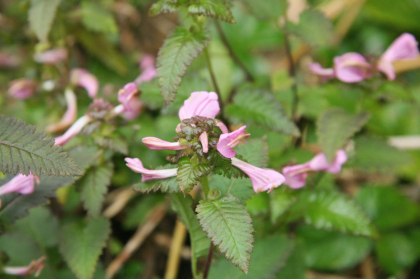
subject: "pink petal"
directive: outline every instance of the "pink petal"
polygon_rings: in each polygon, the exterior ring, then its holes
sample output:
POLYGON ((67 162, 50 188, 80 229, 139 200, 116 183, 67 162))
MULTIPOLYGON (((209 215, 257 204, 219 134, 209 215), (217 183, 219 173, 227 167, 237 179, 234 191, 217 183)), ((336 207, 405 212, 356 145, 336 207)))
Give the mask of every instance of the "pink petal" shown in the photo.
POLYGON ((155 67, 155 60, 154 56, 147 54, 143 56, 140 62, 140 68, 144 70, 145 69, 153 67, 155 67))
POLYGON ((388 80, 394 80, 396 76, 395 69, 392 63, 393 62, 391 62, 384 60, 380 59, 382 60, 379 60, 377 66, 377 70, 382 72, 386 75, 388 80))
POLYGON ((199 139, 202 145, 202 148, 204 153, 208 153, 209 148, 208 145, 208 136, 207 132, 204 132, 200 134, 199 139))
POLYGON ((142 84, 144 82, 149 82, 154 79, 157 75, 156 68, 152 67, 154 68, 147 68, 136 78, 134 82, 138 85, 142 84))
POLYGON ((75 95, 73 91, 69 89, 68 88, 65 92, 65 96, 67 104, 67 109, 63 117, 60 122, 47 126, 46 129, 47 132, 58 132, 63 130, 67 128, 75 121, 77 114, 77 100, 75 95))
POLYGON ((284 183, 288 185, 289 185, 289 187, 293 189, 297 189, 302 187, 306 185, 307 171, 311 171, 308 164, 300 164, 302 165, 297 165, 285 167, 282 170, 286 180, 284 183))
POLYGON ((86 89, 90 98, 94 98, 97 94, 99 89, 99 83, 96 77, 84 69, 76 68, 78 69, 73 69, 70 74, 70 79, 73 84, 80 86, 86 89))
POLYGON ((241 142, 245 141, 248 137, 249 139, 250 134, 246 133, 244 133, 246 126, 242 126, 242 127, 235 131, 227 134, 224 134, 220 135, 218 144, 217 145, 217 149, 221 154, 227 158, 233 158, 236 154, 236 153, 232 148, 234 147, 241 142))
POLYGON ((175 169, 153 170, 149 170, 143 167, 143 165, 141 161, 137 158, 125 158, 126 164, 130 169, 138 173, 142 173, 142 182, 144 182, 151 179, 161 179, 176 176, 177 174, 177 170, 179 169, 175 169))
POLYGON ((35 176, 31 174, 27 175, 19 174, 7 183, 0 187, 0 195, 4 195, 10 193, 30 194, 34 192, 35 186, 34 180, 38 180, 39 179, 35 176))
POLYGON ((223 134, 229 133, 227 126, 222 122, 221 121, 216 119, 217 124, 216 124, 221 130, 223 134))
POLYGON ((56 49, 48 50, 41 53, 36 53, 34 56, 34 60, 39 63, 48 64, 56 64, 64 60, 67 60, 68 54, 67 49, 63 48, 58 48, 56 49))
POLYGON ((64 134, 60 136, 55 138, 55 145, 59 145, 61 146, 68 142, 69 140, 78 134, 83 128, 86 125, 92 120, 89 116, 85 115, 84 115, 75 122, 64 134))
POLYGON ((213 118, 219 113, 220 109, 218 101, 218 97, 216 93, 210 92, 201 91, 199 92, 193 92, 189 98, 184 101, 184 105, 180 108, 179 115, 181 120, 190 118, 194 116, 200 116, 209 118, 213 118))
POLYGON ((326 81, 330 79, 335 78, 334 69, 332 68, 324 68, 318 63, 308 63, 308 67, 311 72, 319 76, 321 76, 323 81, 326 81))
POLYGON ((45 265, 43 261, 47 258, 43 256, 37 260, 31 262, 28 266, 18 267, 4 267, 3 269, 3 273, 13 275, 23 276, 27 276, 33 274, 37 278, 40 274, 45 265))
POLYGON ((265 191, 271 192, 275 188, 281 185, 285 181, 285 177, 281 174, 273 170, 269 169, 264 169, 256 167, 240 160, 236 158, 232 158, 232 164, 242 170, 251 179, 255 193, 259 193, 265 191))
POLYGON ((140 93, 137 87, 136 83, 131 82, 131 83, 126 84, 123 89, 120 90, 118 94, 118 100, 124 107, 124 117, 129 120, 133 120, 134 119, 140 114, 142 106, 142 102, 138 99, 140 93))
POLYGON ((344 82, 351 83, 359 82, 365 79, 370 77, 371 73, 370 72, 371 66, 361 54, 355 53, 346 53, 345 55, 334 57, 334 69, 336 77, 340 80, 344 82))
POLYGON ((158 138, 152 137, 147 137, 142 139, 142 142, 151 149, 156 150, 163 150, 161 149, 170 150, 180 150, 184 148, 184 147, 181 146, 179 142, 169 142, 162 140, 158 138))
POLYGON ((384 61, 392 62, 397 60, 415 58, 419 55, 419 51, 417 46, 418 44, 415 38, 412 34, 404 33, 396 39, 388 48, 381 57, 381 60, 386 60, 384 61))
POLYGON ((315 156, 312 160, 308 162, 310 167, 313 171, 324 171, 335 174, 340 172, 341 170, 342 165, 347 161, 347 156, 344 150, 338 150, 334 159, 334 161, 330 164, 327 159, 324 153, 320 153, 315 156))
POLYGON ((8 92, 10 96, 16 99, 26 99, 32 96, 35 91, 36 86, 35 82, 29 79, 23 78, 12 81, 10 84, 10 88, 9 86, 8 92))

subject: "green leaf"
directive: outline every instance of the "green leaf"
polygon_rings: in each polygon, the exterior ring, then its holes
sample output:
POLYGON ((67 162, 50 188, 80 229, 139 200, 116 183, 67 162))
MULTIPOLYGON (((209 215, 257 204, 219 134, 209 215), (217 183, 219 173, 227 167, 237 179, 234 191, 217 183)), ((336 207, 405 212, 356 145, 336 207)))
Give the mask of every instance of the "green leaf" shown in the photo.
POLYGON ((177 180, 179 184, 180 190, 184 193, 184 197, 189 191, 191 191, 194 186, 198 184, 200 177, 208 174, 211 170, 211 166, 206 163, 201 163, 197 164, 193 163, 189 157, 185 156, 179 159, 178 165, 178 169, 177 180))
POLYGON ((255 193, 253 189, 251 180, 248 178, 230 178, 219 175, 213 175, 209 181, 210 188, 214 188, 220 190, 222 196, 225 196, 229 192, 234 196, 239 198, 242 200, 246 200, 251 198, 255 193))
POLYGON ((251 13, 255 15, 255 17, 259 19, 260 20, 266 20, 277 19, 284 14, 285 8, 283 5, 282 1, 278 0, 267 0, 263 1, 247 0, 242 0, 248 7, 251 13))
POLYGON ((233 100, 233 104, 227 105, 225 111, 227 116, 233 123, 238 124, 242 122, 246 124, 256 124, 261 125, 268 129, 278 132, 281 132, 292 135, 297 136, 301 133, 295 125, 285 114, 280 103, 275 100, 273 96, 260 90, 254 90, 248 89, 236 94, 233 100))
POLYGON ((98 145, 105 148, 118 152, 124 155, 128 155, 128 143, 126 139, 120 136, 116 135, 110 135, 108 136, 104 136, 94 137, 94 142, 98 145))
POLYGON ((198 2, 194 2, 188 6, 188 12, 192 14, 207 16, 212 17, 229 22, 230 23, 235 23, 234 17, 233 17, 232 13, 229 8, 226 0, 199 0, 198 2))
POLYGON ((81 6, 82 22, 86 28, 92 31, 106 33, 118 33, 118 28, 112 14, 101 6, 98 5, 92 2, 84 1, 81 6))
POLYGON ((387 173, 394 172, 402 166, 407 165, 412 161, 410 155, 404 151, 400 150, 388 145, 386 141, 379 138, 371 137, 361 137, 356 139, 355 143, 356 151, 354 165, 361 169, 365 171, 378 172, 385 172, 387 173))
POLYGON ((153 4, 149 10, 149 16, 156 16, 162 13, 168 13, 176 11, 178 9, 177 5, 177 1, 173 0, 160 0, 153 4))
POLYGON ((177 27, 165 41, 158 54, 157 63, 157 76, 159 79, 159 84, 163 98, 166 104, 174 100, 177 89, 181 82, 181 78, 185 73, 187 69, 187 66, 191 64, 194 58, 198 56, 201 51, 205 48, 210 39, 209 35, 205 29, 194 31, 189 30, 184 27, 177 27))
POLYGON ((270 200, 269 202, 271 214, 271 219, 272 223, 276 223, 276 221, 288 211, 297 200, 298 199, 297 194, 299 193, 295 190, 287 187, 279 187, 276 191, 272 191, 270 194, 270 200))
POLYGON ((272 91, 286 91, 290 89, 295 82, 295 79, 291 77, 286 69, 282 70, 280 70, 273 73, 271 77, 271 85, 272 91))
POLYGON ((61 1, 62 0, 31 0, 31 4, 28 17, 30 26, 35 33, 38 38, 42 43, 46 43, 48 40, 48 35, 51 29, 52 24, 56 14, 57 9, 61 1))
POLYGON ((35 126, 30 125, 26 125, 26 122, 17 120, 13 117, 0 116, 0 172, 5 172, 20 173, 27 174, 31 173, 38 176, 42 174, 61 176, 81 176, 83 173, 68 155, 60 146, 53 146, 55 141, 51 138, 46 138, 46 132, 36 132, 35 126))
POLYGON ((372 220, 377 228, 382 231, 396 229, 408 226, 417 223, 420 215, 420 210, 417 204, 402 194, 400 191, 393 187, 369 186, 371 187, 363 187, 357 195, 356 199, 366 213, 372 220))
MULTIPOLYGON (((162 192, 166 192, 173 193, 181 191, 178 185, 177 177, 169 177, 171 178, 159 179, 155 179, 149 180, 145 182, 138 182, 140 183, 134 185, 133 188, 136 191, 143 193, 148 193, 151 191, 155 192, 159 190, 162 192)), ((161 167, 156 168, 157 170, 162 169, 167 169, 176 168, 176 165, 172 165, 168 164, 168 165, 161 167)))
POLYGON ((173 209, 177 212, 181 220, 185 225, 190 235, 191 246, 192 260, 192 264, 193 274, 196 275, 197 273, 197 259, 201 257, 206 257, 210 246, 210 240, 202 229, 193 210, 193 201, 190 195, 186 195, 184 199, 183 194, 171 194, 171 200, 173 209))
POLYGON ((308 44, 314 46, 324 45, 327 44, 329 39, 333 36, 334 32, 334 27, 330 19, 329 19, 321 12, 317 10, 308 9, 301 13, 298 25, 288 22, 286 26, 287 30, 292 33, 298 36, 308 44))
POLYGON ((156 194, 142 195, 140 200, 136 199, 134 207, 128 208, 125 212, 125 217, 123 220, 123 225, 125 229, 134 229, 146 222, 147 218, 154 209, 159 206, 166 201, 165 196, 162 194, 158 193, 156 194))
POLYGON ((313 192, 302 192, 298 201, 294 204, 290 210, 290 215, 295 217, 298 216, 303 216, 306 223, 314 226, 319 229, 334 230, 345 233, 348 233, 356 235, 362 235, 370 237, 377 237, 377 232, 371 221, 354 201, 336 192, 324 191, 317 191, 313 192))
POLYGON ((256 240, 254 246, 252 256, 249 267, 249 273, 245 275, 224 258, 220 257, 211 267, 208 279, 268 279, 273 278, 273 276, 284 264, 290 255, 294 245, 294 241, 283 235, 276 235, 256 240))
POLYGON ((372 247, 372 241, 365 237, 349 235, 335 232, 330 232, 316 229, 309 226, 303 226, 298 231, 297 235, 299 239, 303 240, 303 255, 307 267, 317 269, 332 271, 337 271, 352 268, 365 259, 371 251, 372 247))
POLYGON ((141 99, 147 107, 153 110, 159 109, 163 107, 164 106, 164 102, 162 98, 162 94, 161 94, 157 79, 153 79, 152 81, 143 83, 139 86, 139 90, 141 90, 141 99))
POLYGON ((265 137, 261 138, 249 140, 244 143, 239 145, 235 148, 236 152, 244 158, 248 163, 258 167, 267 167, 268 158, 268 145, 265 137))
POLYGON ((219 200, 214 201, 202 200, 196 209, 201 225, 215 245, 219 245, 220 251, 224 253, 227 259, 230 260, 245 273, 248 273, 248 270, 253 239, 252 232, 254 231, 251 222, 251 218, 240 200, 230 194, 219 200))
POLYGON ((357 115, 352 115, 340 108, 334 108, 326 111, 319 117, 317 124, 317 132, 322 149, 330 163, 336 155, 336 151, 343 147, 347 140, 363 127, 363 126, 367 121, 370 115, 366 111, 357 115))
POLYGON ((80 279, 88 279, 92 278, 94 273, 96 264, 108 237, 111 231, 110 227, 110 223, 106 218, 101 217, 96 220, 94 219, 88 219, 84 227, 76 223, 70 223, 61 228, 59 238, 59 249, 65 260, 73 272, 80 279))
POLYGON ((383 234, 380 239, 376 243, 375 251, 380 266, 384 270, 389 274, 396 275, 400 273, 405 269, 413 266, 417 259, 416 251, 415 247, 408 237, 404 234, 400 232, 392 232, 394 233, 383 234))
POLYGON ((92 217, 97 218, 99 217, 103 202, 112 178, 113 172, 113 167, 112 163, 108 162, 108 163, 93 167, 86 172, 83 178, 79 181, 80 187, 80 197, 83 202, 84 207, 92 217))
POLYGON ((288 278, 299 279, 307 279, 306 274, 306 268, 304 258, 304 249, 302 244, 298 241, 295 246, 291 254, 286 261, 284 265, 276 275, 275 279, 284 279, 288 278))

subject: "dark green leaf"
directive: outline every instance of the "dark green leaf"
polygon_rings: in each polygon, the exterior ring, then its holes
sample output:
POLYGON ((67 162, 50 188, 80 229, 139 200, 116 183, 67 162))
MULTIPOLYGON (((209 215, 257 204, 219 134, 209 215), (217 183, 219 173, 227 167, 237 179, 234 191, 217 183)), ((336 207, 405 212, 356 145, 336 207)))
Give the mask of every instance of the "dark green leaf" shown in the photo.
POLYGON ((252 13, 260 20, 264 20, 277 19, 281 16, 282 16, 285 10, 285 8, 283 5, 282 1, 278 0, 267 0, 263 1, 247 0, 242 0, 249 8, 251 13, 252 13))
POLYGON ((178 170, 177 179, 180 188, 184 195, 185 196, 194 186, 198 184, 199 180, 203 175, 207 175, 211 171, 211 167, 209 164, 201 163, 197 164, 193 163, 189 157, 185 156, 179 159, 178 166, 178 170))
POLYGON ((84 227, 76 223, 71 223, 66 225, 60 230, 59 239, 59 247, 61 253, 71 269, 77 276, 80 279, 91 279, 94 274, 96 264, 108 237, 111 231, 110 228, 110 222, 106 219, 101 217, 96 220, 92 219, 88 219, 84 227))
POLYGON ((289 257, 294 245, 294 241, 282 235, 277 235, 255 240, 255 242, 251 260, 250 262, 248 275, 243 273, 224 258, 220 257, 211 267, 209 275, 209 279, 256 279, 268 279, 273 278, 273 276, 284 264, 288 257, 289 257))
POLYGON ((86 28, 92 31, 106 33, 117 33, 118 29, 117 25, 113 17, 112 13, 111 13, 100 6, 92 2, 84 1, 81 6, 82 22, 86 28))
POLYGON ((296 190, 288 188, 289 187, 279 187, 279 188, 272 192, 271 191, 270 197, 270 201, 271 219, 272 223, 274 223, 290 209, 293 204, 297 201, 298 197, 298 193, 296 190))
POLYGON ((173 0, 160 0, 158 1, 152 5, 149 11, 149 16, 154 16, 158 15, 162 13, 168 13, 176 11, 178 7, 177 6, 177 1, 173 0))
POLYGON ((233 103, 225 107, 226 115, 229 119, 236 124, 242 123, 249 124, 256 124, 261 125, 268 129, 296 136, 300 134, 298 129, 292 121, 287 117, 283 111, 281 104, 274 99, 273 96, 260 90, 252 90, 248 89, 237 93, 234 98, 233 103))
POLYGON ((106 148, 107 148, 125 155, 128 155, 128 144, 127 140, 120 136, 116 135, 108 135, 110 136, 96 137, 94 139, 95 143, 100 146, 106 148))
POLYGON ((222 20, 232 23, 236 23, 233 16, 229 8, 226 0, 200 0, 192 3, 188 7, 188 12, 192 14, 207 16, 213 17, 222 20))
POLYGON ((30 125, 26 125, 26 122, 17 120, 13 117, 0 116, 0 171, 5 172, 20 173, 27 174, 31 173, 38 176, 42 174, 48 175, 65 176, 81 176, 83 173, 62 149, 60 146, 54 146, 54 140, 50 138, 46 138, 46 132, 36 132, 35 126, 30 125))
POLYGON ((276 275, 275 279, 286 279, 290 278, 297 279, 307 279, 306 274, 306 269, 304 255, 304 249, 303 245, 299 242, 297 242, 291 254, 286 261, 284 265, 276 275))
POLYGON ((113 168, 112 163, 106 163, 106 164, 95 166, 88 170, 80 181, 79 183, 80 187, 80 197, 83 202, 84 207, 92 217, 96 218, 99 217, 100 211, 109 185, 110 185, 113 172, 113 168))
POLYGON ((28 15, 29 23, 31 28, 35 33, 39 40, 44 43, 48 42, 48 35, 51 29, 52 24, 56 14, 57 9, 61 1, 62 0, 31 0, 31 5, 29 11, 29 17, 28 15))
POLYGON ((317 127, 317 132, 322 149, 330 163, 336 155, 336 151, 343 147, 347 140, 363 127, 363 126, 367 121, 369 117, 369 113, 364 112, 357 115, 352 115, 340 108, 335 108, 325 111, 318 120, 317 127))
POLYGON ((252 232, 254 231, 251 222, 251 218, 240 200, 229 194, 220 200, 212 201, 202 200, 196 209, 201 225, 215 245, 219 245, 220 251, 224 253, 227 259, 230 260, 244 272, 248 274, 248 270, 253 239, 252 232))
POLYGON ((198 56, 199 54, 209 42, 210 38, 205 29, 194 31, 189 30, 183 27, 177 27, 165 41, 158 54, 157 63, 157 76, 159 79, 159 84, 165 103, 169 103, 174 100, 177 89, 181 82, 181 78, 185 73, 187 69, 187 66, 191 64, 194 58, 198 56))

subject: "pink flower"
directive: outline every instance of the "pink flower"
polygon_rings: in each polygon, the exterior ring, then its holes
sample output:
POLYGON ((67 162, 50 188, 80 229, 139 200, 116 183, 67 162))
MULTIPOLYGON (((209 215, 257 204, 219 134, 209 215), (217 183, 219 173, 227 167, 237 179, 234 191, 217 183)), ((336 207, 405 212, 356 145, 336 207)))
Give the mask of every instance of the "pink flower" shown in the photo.
POLYGON ((136 84, 139 85, 144 82, 148 82, 150 81, 157 76, 155 64, 155 59, 153 56, 149 55, 144 55, 140 63, 140 68, 144 71, 142 71, 141 75, 138 76, 135 81, 136 84))
POLYGON ((324 153, 317 154, 312 160, 308 162, 310 169, 314 171, 324 171, 335 174, 339 173, 341 170, 342 165, 347 161, 347 156, 344 150, 338 150, 334 159, 332 163, 329 163, 324 153))
POLYGON ((388 48, 381 57, 377 65, 377 69, 382 72, 387 76, 388 80, 395 80, 395 70, 392 62, 400 60, 415 58, 419 55, 419 51, 417 46, 418 44, 414 36, 408 33, 404 33, 395 40, 388 48))
POLYGON ((68 55, 67 49, 63 48, 58 48, 56 49, 48 50, 41 53, 36 53, 34 56, 34 60, 39 63, 46 64, 56 64, 62 61, 67 59, 68 55))
POLYGON ((322 68, 322 66, 318 63, 309 63, 308 66, 309 70, 313 73, 321 77, 323 82, 324 82, 335 77, 334 69, 332 68, 322 68))
POLYGON ((282 171, 286 179, 285 184, 289 185, 289 187, 293 189, 297 189, 303 187, 306 183, 306 179, 308 175, 306 171, 310 171, 309 165, 307 162, 306 164, 296 165, 292 166, 284 167, 282 171))
POLYGON ((259 193, 265 191, 271 192, 275 188, 281 185, 285 181, 285 177, 281 174, 273 170, 259 168, 242 161, 236 158, 232 158, 232 164, 242 170, 246 174, 248 175, 252 182, 255 193, 259 193))
POLYGON ((77 114, 77 101, 76 97, 74 93, 71 89, 66 89, 65 94, 65 96, 67 104, 67 109, 63 117, 60 122, 47 126, 46 129, 47 132, 58 132, 63 130, 67 128, 75 121, 77 114))
POLYGON ((213 92, 209 92, 202 91, 198 92, 193 92, 189 98, 184 101, 184 105, 180 108, 179 112, 179 116, 181 120, 187 119, 196 116, 200 116, 209 118, 213 118, 220 112, 220 107, 218 101, 218 95, 213 92))
POLYGON ((19 66, 19 65, 21 62, 21 61, 17 55, 9 53, 4 52, 0 52, 0 67, 3 68, 13 68, 19 66))
POLYGON ((141 161, 137 158, 125 158, 126 164, 130 169, 138 173, 142 173, 142 182, 144 182, 151 179, 161 179, 176 176, 177 174, 177 169, 173 169, 153 170, 149 170, 143 167, 143 165, 141 161))
POLYGON ((206 131, 202 133, 201 133, 199 137, 199 139, 202 145, 202 149, 204 153, 208 153, 209 148, 208 143, 208 135, 206 131))
POLYGON ((135 83, 131 82, 131 83, 126 84, 123 89, 120 90, 118 94, 118 100, 124 107, 124 117, 129 120, 133 120, 134 119, 139 115, 140 111, 141 111, 142 103, 138 98, 140 93, 135 83))
POLYGON ((359 82, 371 76, 371 66, 361 54, 355 53, 347 53, 340 56, 334 57, 334 68, 335 76, 340 80, 347 83, 352 83, 359 82))
POLYGON ((90 98, 94 98, 97 94, 99 89, 99 83, 96 77, 84 69, 77 68, 72 70, 71 71, 70 76, 70 80, 72 84, 79 86, 80 86, 86 89, 90 98))
POLYGON ((236 154, 236 153, 232 148, 245 141, 249 138, 250 134, 244 132, 246 127, 247 126, 242 126, 242 127, 235 131, 234 132, 220 135, 219 141, 217 145, 217 149, 221 154, 227 158, 233 158, 236 154))
POLYGON ((38 277, 40 274, 45 265, 43 262, 44 261, 46 257, 44 256, 36 260, 31 262, 30 265, 22 267, 4 267, 3 269, 3 273, 13 275, 23 276, 27 276, 35 273, 35 277, 38 277))
POLYGON ((223 134, 225 134, 229 132, 228 129, 225 124, 221 121, 216 119, 217 124, 216 124, 221 130, 223 134))
POLYGON ((36 86, 35 82, 29 79, 23 78, 19 79, 18 79, 11 82, 8 91, 10 96, 16 99, 26 99, 32 96, 35 91, 36 86))
POLYGON ((39 178, 36 176, 31 174, 27 175, 19 174, 7 183, 0 187, 0 195, 3 195, 11 193, 29 194, 33 193, 34 189, 35 189, 35 185, 34 181, 36 180, 39 184, 39 178))
POLYGON ((87 115, 84 115, 75 122, 64 134, 60 136, 55 138, 55 145, 59 145, 61 146, 68 142, 69 140, 75 136, 80 133, 84 126, 88 124, 93 119, 87 115))
POLYGON ((170 150, 180 150, 186 148, 182 146, 181 146, 180 142, 169 142, 162 140, 158 138, 152 137, 146 137, 142 139, 142 142, 151 149, 154 150, 163 150, 161 149, 170 150))

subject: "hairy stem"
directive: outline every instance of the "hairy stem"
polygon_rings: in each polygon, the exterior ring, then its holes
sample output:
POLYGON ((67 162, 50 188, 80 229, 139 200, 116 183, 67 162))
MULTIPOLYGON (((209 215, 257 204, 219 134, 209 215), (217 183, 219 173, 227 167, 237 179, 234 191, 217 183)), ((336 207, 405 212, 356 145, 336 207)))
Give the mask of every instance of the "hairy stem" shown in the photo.
POLYGON ((209 188, 208 177, 206 176, 204 176, 200 178, 200 183, 202 187, 205 194, 206 200, 209 192, 209 188))
POLYGON ((236 64, 242 69, 246 76, 246 80, 253 82, 254 80, 253 76, 236 54, 234 52, 220 24, 218 20, 215 20, 215 23, 217 31, 223 43, 227 49, 229 53, 229 54, 236 64))
POLYGON ((207 279, 208 277, 208 273, 211 265, 213 250, 214 246, 212 242, 211 242, 208 255, 205 268, 203 275, 203 279, 207 279))
POLYGON ((207 46, 204 50, 205 55, 209 72, 211 77, 212 82, 214 86, 216 92, 219 96, 219 100, 220 110, 221 116, 223 117, 224 108, 224 104, 221 96, 221 92, 216 80, 216 78, 213 69, 208 51, 208 50, 207 46))

